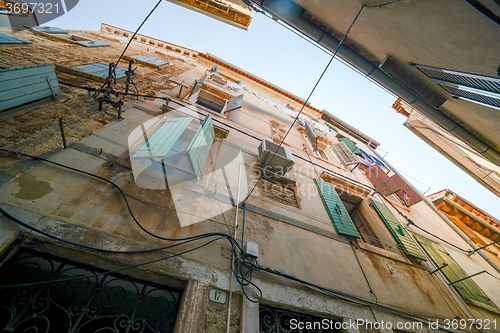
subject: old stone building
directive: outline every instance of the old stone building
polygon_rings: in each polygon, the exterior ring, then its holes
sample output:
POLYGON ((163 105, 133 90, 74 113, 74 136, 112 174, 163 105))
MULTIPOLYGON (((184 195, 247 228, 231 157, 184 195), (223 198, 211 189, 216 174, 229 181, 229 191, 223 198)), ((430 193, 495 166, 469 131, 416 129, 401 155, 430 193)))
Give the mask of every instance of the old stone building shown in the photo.
POLYGON ((29 43, 0 45, 0 106, 6 105, 0 114, 0 205, 1 209, 0 326, 7 332, 28 331, 34 327, 41 331, 188 332, 301 332, 310 326, 314 332, 500 332, 499 244, 476 250, 497 240, 498 221, 475 207, 460 211, 438 195, 425 199, 377 153, 378 142, 325 110, 317 109, 300 98, 220 58, 138 34, 116 69, 108 64, 116 62, 133 32, 103 24, 99 33, 56 29, 1 31, 29 43), (35 84, 48 98, 14 101, 17 95, 26 97, 35 84), (487 224, 473 230, 480 219, 487 224))

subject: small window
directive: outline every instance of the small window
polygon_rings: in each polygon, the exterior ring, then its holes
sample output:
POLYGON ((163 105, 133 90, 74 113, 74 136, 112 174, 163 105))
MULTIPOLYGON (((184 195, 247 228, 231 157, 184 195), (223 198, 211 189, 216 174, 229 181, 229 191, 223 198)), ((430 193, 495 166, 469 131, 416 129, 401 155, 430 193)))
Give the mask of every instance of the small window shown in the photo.
POLYGON ((345 193, 341 193, 339 196, 354 224, 363 241, 366 243, 380 248, 384 248, 380 240, 373 229, 370 225, 366 216, 367 212, 362 210, 362 206, 364 202, 363 199, 356 196, 345 193))
POLYGON ((327 161, 330 161, 326 154, 324 150, 320 148, 318 148, 317 151, 318 156, 323 159, 327 161))

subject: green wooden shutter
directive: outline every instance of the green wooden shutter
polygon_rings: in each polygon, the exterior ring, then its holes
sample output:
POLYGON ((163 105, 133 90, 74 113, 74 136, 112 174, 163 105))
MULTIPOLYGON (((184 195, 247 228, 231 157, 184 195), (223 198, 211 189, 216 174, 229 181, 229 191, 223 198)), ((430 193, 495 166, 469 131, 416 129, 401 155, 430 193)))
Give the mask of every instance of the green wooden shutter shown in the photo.
POLYGON ((332 130, 338 133, 338 130, 332 126, 327 123, 325 124, 332 130))
POLYGON ((144 144, 133 156, 134 158, 151 157, 166 157, 174 145, 179 139, 193 119, 192 117, 184 117, 182 118, 172 118, 167 120, 144 144))
POLYGON ((339 141, 344 142, 348 147, 351 151, 351 152, 364 158, 364 157, 362 153, 355 143, 349 138, 347 137, 343 137, 345 138, 339 138, 339 141))
POLYGON ((186 150, 189 160, 198 180, 200 179, 205 164, 209 154, 210 149, 215 137, 212 118, 210 114, 208 114, 199 128, 191 142, 186 150))
POLYGON ((316 185, 319 193, 330 218, 338 234, 359 238, 361 238, 355 226, 335 189, 331 183, 316 179, 313 179, 316 185))
POLYGON ((371 203, 390 231, 400 246, 407 255, 426 261, 427 260, 424 254, 420 250, 413 240, 407 232, 402 226, 386 205, 380 202, 370 199, 371 203))
MULTIPOLYGON (((443 266, 445 264, 449 265, 441 270, 450 283, 460 280, 468 276, 444 249, 438 244, 432 242, 420 236, 416 236, 418 241, 435 264, 439 267, 443 266)), ((488 297, 484 295, 477 285, 470 279, 468 279, 452 285, 462 297, 477 301, 489 306, 495 307, 488 297)))
POLYGON ((51 64, 44 64, 31 66, 5 69, 0 70, 0 111, 15 107, 60 93, 61 91, 54 69, 51 64))

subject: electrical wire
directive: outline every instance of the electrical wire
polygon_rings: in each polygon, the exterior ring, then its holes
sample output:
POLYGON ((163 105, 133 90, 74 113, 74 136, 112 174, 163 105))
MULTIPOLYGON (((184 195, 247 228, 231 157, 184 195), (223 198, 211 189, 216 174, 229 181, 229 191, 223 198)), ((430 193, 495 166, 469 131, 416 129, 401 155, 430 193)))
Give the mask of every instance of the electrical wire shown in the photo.
MULTIPOLYGON (((124 50, 120 56, 117 62, 113 65, 113 69, 112 72, 115 72, 116 68, 121 60, 125 54, 128 48, 141 28, 153 13, 158 7, 163 0, 159 0, 157 3, 143 21, 134 33, 130 39, 124 50)), ((93 96, 95 100, 96 99, 97 99, 101 93, 103 89, 108 83, 112 76, 108 76, 106 80, 103 84, 93 96)))
POLYGON ((497 277, 490 273, 491 272, 486 271, 487 274, 496 279, 500 281, 500 278, 497 277))
MULTIPOLYGON (((202 236, 207 235, 216 236, 220 236, 228 238, 232 244, 236 241, 229 235, 221 233, 211 233, 200 235, 182 238, 168 238, 159 236, 147 230, 136 218, 132 211, 126 196, 122 189, 115 183, 105 178, 85 171, 64 165, 50 160, 18 152, 11 151, 0 147, 0 152, 2 152, 14 155, 28 157, 36 160, 40 160, 45 162, 80 173, 99 179, 110 184, 119 191, 124 200, 130 215, 138 227, 147 234, 151 236, 162 240, 169 241, 180 241, 195 240, 202 236)), ((237 244, 238 248, 240 246, 237 244)))
POLYGON ((145 262, 124 267, 117 269, 94 274, 61 279, 52 280, 48 281, 42 281, 30 283, 11 285, 6 285, 0 286, 0 288, 9 288, 28 287, 38 285, 54 283, 61 282, 72 281, 80 279, 86 279, 92 277, 109 274, 120 272, 124 270, 135 268, 148 265, 154 263, 165 260, 173 258, 178 257, 185 254, 202 248, 216 241, 225 238, 223 237, 219 237, 197 247, 184 251, 180 253, 171 255, 163 258, 152 260, 145 262))
MULTIPOLYGON (((424 324, 429 323, 427 319, 418 317, 417 315, 406 312, 402 310, 395 309, 388 306, 373 302, 363 298, 327 288, 311 283, 290 275, 259 264, 257 262, 253 263, 249 262, 247 265, 255 268, 253 269, 264 271, 301 284, 309 289, 327 296, 345 300, 360 305, 378 309, 404 317, 423 322, 424 324)), ((453 332, 446 329, 442 328, 444 331, 453 332)))
POLYGON ((407 216, 400 211, 387 197, 383 195, 379 192, 379 195, 393 207, 398 213, 401 216, 408 222, 408 225, 411 225, 424 232, 436 238, 453 247, 457 249, 466 253, 470 253, 471 251, 463 249, 458 246, 451 243, 422 228, 417 225, 407 216))
POLYGON ((360 268, 369 288, 369 292, 375 297, 375 303, 378 303, 378 298, 376 294, 375 294, 367 277, 362 265, 361 264, 355 250, 355 247, 351 239, 349 239, 349 242, 353 251, 353 253, 357 261, 360 268))
POLYGON ((35 232, 44 236, 66 244, 86 249, 105 253, 124 254, 134 254, 149 253, 164 250, 188 243, 195 240, 216 236, 216 235, 207 234, 205 235, 199 235, 198 238, 171 245, 158 248, 149 249, 141 250, 114 250, 104 249, 77 243, 58 237, 34 227, 24 222, 13 216, 0 207, 0 213, 9 219, 13 222, 27 229, 35 232))
MULTIPOLYGON (((270 164, 283 144, 287 137, 290 132, 302 113, 305 107, 308 103, 310 99, 332 62, 335 58, 342 45, 343 45, 350 31, 356 22, 364 7, 363 5, 355 17, 341 41, 339 43, 334 53, 311 91, 291 125, 275 151, 270 160, 263 168, 264 169, 270 164)), ((246 202, 253 192, 258 184, 262 180, 263 176, 261 174, 258 180, 243 202, 246 202)))
MULTIPOLYGON (((22 153, 12 151, 0 148, 0 152, 11 154, 19 156, 23 156, 50 163, 60 167, 66 168, 70 170, 82 173, 89 176, 94 177, 112 184, 121 194, 124 199, 130 214, 138 226, 147 234, 159 239, 173 241, 185 241, 182 243, 156 249, 132 251, 119 251, 100 249, 66 240, 57 237, 32 227, 9 214, 0 207, 0 212, 13 221, 24 227, 48 237, 52 238, 70 245, 92 250, 109 253, 143 253, 157 251, 173 247, 204 238, 218 236, 219 237, 205 244, 206 245, 218 239, 226 238, 230 242, 234 254, 236 258, 246 256, 237 241, 231 235, 220 233, 210 233, 184 238, 172 239, 158 236, 146 230, 135 217, 129 205, 124 192, 120 187, 113 182, 107 179, 82 170, 77 169, 55 162, 42 158, 22 153)), ((249 301, 258 303, 262 297, 262 292, 258 286, 251 281, 252 271, 250 268, 246 273, 242 273, 241 266, 236 265, 236 270, 231 262, 231 269, 237 280, 241 285, 242 291, 249 301), (259 293, 259 300, 254 300, 248 296, 244 287, 249 285, 253 286, 259 293)), ((136 267, 144 265, 144 263, 128 267, 136 267)), ((160 259, 152 262, 159 261, 164 259, 160 259)), ((194 249, 202 248, 200 247, 194 249)))

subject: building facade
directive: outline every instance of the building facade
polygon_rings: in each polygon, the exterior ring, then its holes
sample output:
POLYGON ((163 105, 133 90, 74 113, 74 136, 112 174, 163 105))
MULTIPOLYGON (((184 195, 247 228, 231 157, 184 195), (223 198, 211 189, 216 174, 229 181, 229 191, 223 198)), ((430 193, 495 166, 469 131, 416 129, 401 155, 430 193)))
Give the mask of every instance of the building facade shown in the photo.
POLYGON ((109 44, 99 48, 89 48, 38 32, 20 31, 14 35, 33 43, 0 48, 2 66, 9 69, 49 63, 54 65, 62 92, 53 100, 14 106, 3 112, 1 211, 1 327, 6 331, 22 331, 35 327, 49 331, 178 332, 362 332, 500 332, 499 244, 471 253, 476 247, 494 243, 498 225, 477 213, 489 226, 479 242, 452 222, 438 199, 432 197, 441 212, 377 155, 378 142, 324 110, 306 104, 304 100, 211 54, 203 54, 145 36, 137 36, 120 67, 126 69, 129 60, 137 61, 134 91, 126 74, 108 85, 107 74, 98 74, 95 63, 115 61, 132 32, 103 24, 100 33, 68 31, 72 35, 109 44), (33 125, 29 136, 26 125, 48 113, 47 123, 33 125), (35 46, 38 56, 11 58, 8 53, 32 54, 35 46), (128 85, 131 92, 150 97, 121 95, 128 85), (94 99, 101 96, 102 111, 94 99), (61 131, 66 138, 62 149, 61 131))

